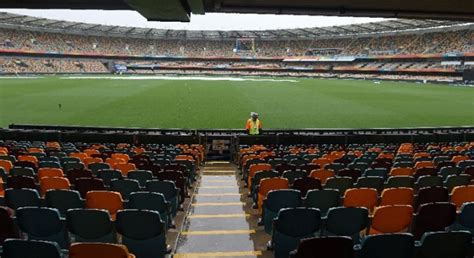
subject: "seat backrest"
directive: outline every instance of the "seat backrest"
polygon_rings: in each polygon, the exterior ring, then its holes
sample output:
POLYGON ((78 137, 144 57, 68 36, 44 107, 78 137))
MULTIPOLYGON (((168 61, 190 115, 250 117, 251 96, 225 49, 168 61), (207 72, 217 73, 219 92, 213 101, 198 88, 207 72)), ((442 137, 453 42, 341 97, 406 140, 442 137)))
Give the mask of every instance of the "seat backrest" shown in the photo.
POLYGON ((32 168, 28 167, 20 167, 14 166, 14 167, 10 169, 10 175, 13 176, 26 176, 33 177, 35 176, 35 172, 32 168))
POLYGON ((414 201, 414 189, 410 188, 402 187, 398 188, 385 188, 381 195, 380 206, 393 205, 408 205, 412 206, 414 201))
POLYGON ((282 176, 284 178, 288 179, 290 184, 293 184, 295 180, 302 178, 308 177, 307 176, 307 172, 304 170, 292 170, 290 171, 285 171, 282 176))
POLYGON ((43 197, 48 190, 59 189, 67 190, 70 189, 70 184, 68 179, 63 177, 45 177, 41 179, 40 180, 40 192, 43 197))
POLYGON ((76 180, 74 187, 80 194, 82 198, 86 197, 87 192, 92 191, 106 190, 104 183, 102 179, 94 178, 80 178, 76 180))
POLYGON ((456 207, 454 204, 447 202, 438 202, 434 203, 429 203, 421 205, 418 210, 414 223, 414 233, 415 239, 420 239, 422 235, 426 232, 431 231, 443 231, 447 227, 453 224, 456 218, 456 207))
POLYGON ((386 185, 385 183, 385 188, 394 188, 401 187, 414 188, 414 184, 415 180, 414 177, 408 176, 390 176, 387 180, 386 185))
POLYGON ((463 204, 469 202, 474 202, 474 185, 469 185, 471 186, 458 186, 453 189, 451 195, 451 202, 453 202, 456 206, 458 210, 460 210, 463 204))
POLYGON ((474 230, 474 202, 470 202, 468 203, 464 203, 459 214, 458 221, 462 226, 471 230, 472 233, 474 230))
POLYGON ((13 209, 16 209, 22 207, 30 206, 34 206, 38 207, 41 206, 41 200, 39 195, 37 191, 32 189, 7 189, 5 192, 5 204, 9 207, 13 209))
POLYGON ((378 201, 378 194, 376 189, 370 188, 354 188, 352 189, 348 189, 345 193, 344 197, 343 204, 346 207, 364 207, 371 211, 373 210, 378 201))
POLYGON ((449 232, 430 232, 425 234, 421 240, 421 245, 418 252, 418 257, 423 258, 443 258, 447 257, 452 258, 466 258, 471 252, 471 246, 472 236, 470 232, 464 231, 451 231, 449 232))
POLYGON ((69 251, 69 258, 134 258, 134 255, 130 254, 126 246, 117 244, 97 243, 75 243, 70 246, 69 251))
POLYGON ((111 214, 112 218, 115 218, 116 213, 124 208, 123 204, 123 200, 120 193, 111 191, 89 191, 86 195, 86 200, 85 204, 86 208, 105 209, 111 214))
POLYGON ((415 210, 417 210, 420 205, 428 203, 437 202, 446 202, 449 200, 449 196, 448 189, 444 187, 438 187, 440 186, 436 187, 427 187, 419 189, 415 204, 415 210))
POLYGON ((127 178, 136 180, 139 182, 140 186, 145 187, 148 180, 152 180, 153 179, 153 175, 151 171, 141 170, 132 170, 128 172, 127 177, 127 178))
POLYGON ((297 190, 289 189, 281 189, 279 190, 274 190, 269 192, 266 199, 264 201, 264 207, 274 212, 278 212, 280 209, 285 208, 299 207, 301 204, 301 192, 297 190))
POLYGON ((105 170, 101 170, 97 173, 97 177, 102 179, 103 180, 105 185, 110 185, 111 181, 114 179, 122 179, 123 177, 123 176, 122 172, 116 169, 103 169, 105 170))
POLYGON ((156 180, 150 180, 152 181, 148 181, 146 186, 146 190, 155 193, 159 193, 163 194, 165 199, 169 201, 170 200, 178 195, 178 190, 174 182, 165 180, 166 181, 156 180))
POLYGON ((415 188, 419 189, 425 187, 443 186, 443 178, 440 176, 422 176, 417 178, 415 185, 415 188))
POLYGON ((17 238, 19 237, 19 233, 17 229, 16 228, 15 223, 12 217, 14 212, 6 207, 0 206, 0 245, 2 245, 5 240, 9 238, 17 238))
POLYGON ((360 169, 356 169, 346 168, 338 171, 337 175, 340 177, 351 177, 353 181, 356 181, 360 176, 361 178, 362 173, 360 169))
POLYGON ((337 176, 339 177, 332 177, 327 179, 325 186, 324 184, 324 189, 334 189, 338 190, 341 195, 345 195, 344 194, 346 190, 354 187, 353 181, 351 177, 346 177, 348 176, 343 177, 337 176))
POLYGON ((448 188, 448 192, 450 192, 451 193, 454 188, 458 186, 466 186, 470 184, 471 182, 471 176, 469 175, 462 174, 460 175, 451 175, 447 177, 444 183, 444 185, 448 188))
POLYGON ((8 176, 7 181, 7 188, 20 189, 26 188, 27 189, 37 189, 35 178, 28 176, 8 176))
POLYGON ((137 192, 130 194, 127 208, 131 209, 146 210, 151 210, 160 212, 167 211, 169 203, 166 200, 164 195, 160 193, 150 192, 137 192))
POLYGON ((381 258, 413 258, 415 254, 415 250, 414 239, 413 235, 406 233, 396 233, 394 234, 387 234, 371 235, 366 237, 362 243, 361 248, 359 252, 360 257, 381 258))
POLYGON ((387 206, 380 206, 375 209, 370 229, 368 234, 374 235, 372 234, 391 233, 396 233, 401 232, 407 229, 410 225, 412 221, 413 209, 411 205, 389 205, 387 206))
POLYGON ((63 177, 64 175, 63 170, 59 168, 53 168, 47 167, 49 168, 40 168, 38 171, 38 179, 40 179, 46 177, 63 177))
POLYGON ((368 209, 361 207, 334 207, 329 209, 324 229, 328 232, 334 235, 347 236, 352 236, 357 234, 368 226, 369 220, 369 213, 368 209))
POLYGON ((35 258, 39 257, 58 258, 62 257, 61 253, 60 248, 56 242, 52 242, 33 240, 9 239, 3 243, 3 250, 2 257, 13 258, 35 258))
POLYGON ((326 182, 328 178, 333 177, 335 176, 335 172, 333 170, 325 169, 318 169, 320 170, 315 170, 311 171, 310 176, 321 180, 321 184, 322 182, 323 186, 326 182))
POLYGON ((159 213, 155 211, 131 209, 126 209, 128 210, 123 210, 118 213, 116 223, 118 233, 128 238, 139 240, 144 240, 156 237, 164 233, 165 229, 165 225, 161 218, 159 213))
POLYGON ((56 234, 62 230, 63 228, 59 213, 56 209, 43 207, 23 207, 18 209, 16 214, 17 216, 19 226, 22 231, 35 236, 41 237, 48 236, 56 234))
POLYGON ((67 227, 69 231, 76 236, 76 242, 112 242, 116 241, 114 226, 109 213, 105 210, 95 209, 69 209, 66 215, 67 227))
POLYGON ((70 169, 67 174, 67 177, 71 184, 75 184, 76 180, 80 178, 93 178, 92 171, 88 169, 70 169))
POLYGON ((319 190, 323 187, 321 187, 321 182, 319 179, 310 177, 303 177, 296 179, 293 183, 293 184, 292 188, 300 191, 302 196, 306 196, 307 192, 310 190, 319 190))
POLYGON ((293 237, 303 237, 311 234, 316 232, 320 229, 321 225, 321 216, 319 210, 314 208, 303 208, 289 208, 281 209, 279 213, 277 218, 274 223, 274 230, 276 230, 282 234, 287 235, 293 237))
POLYGON ((339 206, 341 203, 341 199, 339 191, 334 189, 325 189, 321 190, 312 190, 308 191, 304 202, 306 207, 311 207, 320 209, 321 214, 325 215, 330 208, 339 206))
POLYGON ((413 176, 414 172, 414 169, 409 167, 394 167, 396 168, 392 168, 390 172, 390 176, 413 176))
POLYGON ((79 191, 71 190, 66 190, 57 189, 53 190, 46 191, 45 198, 45 202, 48 207, 55 208, 59 211, 62 216, 64 216, 68 209, 80 208, 84 208, 84 201, 80 197, 79 191))
POLYGON ((380 192, 383 190, 384 186, 384 178, 380 177, 369 176, 367 177, 360 177, 356 182, 354 187, 357 188, 371 188, 375 189, 380 192))
POLYGON ((128 200, 129 196, 131 193, 140 191, 140 186, 138 181, 133 179, 126 179, 118 180, 120 179, 115 179, 111 181, 111 190, 114 191, 119 192, 124 200, 128 200))
POLYGON ((263 196, 267 196, 268 192, 272 190, 284 189, 288 189, 289 187, 289 183, 287 179, 281 178, 267 178, 262 180, 261 179, 259 194, 263 196))
POLYGON ((355 256, 353 248, 353 242, 350 237, 338 236, 330 236, 326 237, 318 237, 302 239, 299 244, 296 250, 292 252, 290 257, 295 258, 305 258, 309 257, 316 258, 324 258, 328 257, 335 258, 354 258, 355 256))

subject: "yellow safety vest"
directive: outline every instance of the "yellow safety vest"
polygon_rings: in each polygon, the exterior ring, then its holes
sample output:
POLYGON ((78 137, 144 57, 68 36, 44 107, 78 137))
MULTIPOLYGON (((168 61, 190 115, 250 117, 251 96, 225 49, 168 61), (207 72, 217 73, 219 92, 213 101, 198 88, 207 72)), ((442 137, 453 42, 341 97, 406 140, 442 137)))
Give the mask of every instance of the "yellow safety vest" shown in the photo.
POLYGON ((249 119, 250 124, 250 128, 249 133, 251 135, 258 135, 259 133, 260 122, 259 119, 256 119, 256 121, 254 121, 251 119, 249 119))

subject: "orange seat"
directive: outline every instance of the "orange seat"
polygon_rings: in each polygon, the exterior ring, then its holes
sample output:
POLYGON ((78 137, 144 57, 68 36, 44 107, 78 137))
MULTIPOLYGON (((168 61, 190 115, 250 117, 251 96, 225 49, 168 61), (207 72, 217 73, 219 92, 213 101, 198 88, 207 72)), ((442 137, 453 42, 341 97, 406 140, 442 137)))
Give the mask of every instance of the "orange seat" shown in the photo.
POLYGON ((85 149, 83 152, 89 156, 89 157, 93 155, 94 154, 100 154, 100 152, 98 150, 94 149, 85 149))
POLYGON ((88 157, 84 159, 83 162, 86 167, 90 164, 97 163, 101 163, 104 161, 100 158, 96 157, 95 158, 91 157, 88 157))
POLYGON ((364 207, 368 209, 369 211, 373 211, 374 207, 377 205, 378 199, 378 194, 376 189, 370 188, 354 188, 346 190, 344 197, 343 206, 348 207, 364 207))
POLYGON ((38 165, 38 160, 36 156, 28 155, 20 155, 18 158, 19 161, 26 161, 34 163, 37 167, 38 165))
POLYGON ((415 172, 413 168, 405 167, 401 167, 397 168, 392 168, 390 172, 390 176, 413 176, 415 172))
POLYGON ((4 180, 0 178, 0 197, 4 197, 5 195, 5 191, 3 183, 5 183, 2 181, 4 180))
POLYGON ((123 205, 123 201, 120 193, 112 191, 89 191, 86 195, 86 202, 85 204, 86 208, 90 208, 103 209, 108 210, 113 220, 115 220, 118 211, 124 209, 123 205))
POLYGON ((58 149, 60 148, 60 146, 59 142, 47 142, 46 145, 46 147, 58 149))
POLYGON ((474 185, 471 185, 467 186, 458 186, 453 189, 451 195, 451 202, 455 204, 458 210, 460 210, 463 204, 469 202, 474 202, 474 185))
POLYGON ((112 168, 117 164, 124 164, 128 163, 123 159, 119 158, 107 158, 106 160, 106 164, 107 162, 112 168))
POLYGON ((40 186, 41 194, 43 197, 48 190, 57 189, 61 189, 66 190, 70 189, 70 184, 68 179, 63 177, 45 177, 40 179, 40 186))
POLYGON ((429 158, 431 157, 429 153, 425 152, 417 152, 419 153, 415 153, 413 157, 413 159, 422 158, 429 158))
POLYGON ((73 157, 78 158, 83 162, 85 158, 86 159, 88 157, 89 157, 87 153, 79 152, 73 152, 75 153, 71 153, 70 152, 69 157, 73 157))
POLYGON ((62 169, 58 168, 40 168, 38 171, 38 179, 41 179, 45 177, 64 177, 64 174, 62 169))
POLYGON ((123 164, 124 163, 117 163, 113 168, 121 171, 122 173, 125 177, 127 176, 129 171, 136 170, 136 168, 135 164, 131 163, 127 163, 123 164))
POLYGON ((469 160, 469 157, 468 156, 460 155, 456 155, 458 156, 453 156, 451 160, 453 162, 456 164, 457 164, 462 161, 467 160, 469 160))
POLYGON ((313 159, 311 163, 319 165, 322 168, 324 168, 326 165, 331 163, 331 160, 327 158, 316 158, 318 159, 313 159))
POLYGON ((69 248, 69 258, 135 258, 135 256, 129 252, 125 245, 104 243, 73 243, 69 248))
POLYGON ((44 150, 41 148, 31 147, 27 149, 28 153, 44 153, 44 150))
POLYGON ((9 153, 9 151, 7 147, 0 147, 0 151, 7 154, 9 153))
POLYGON ((140 147, 134 147, 133 149, 132 147, 132 152, 136 153, 135 154, 139 155, 146 151, 144 148, 140 147))
POLYGON ((431 161, 419 161, 417 162, 416 162, 414 167, 415 169, 426 168, 434 168, 435 166, 433 162, 431 161))
POLYGON ((400 187, 402 188, 388 188, 383 191, 381 195, 380 206, 395 205, 413 205, 414 197, 414 190, 411 188, 400 187))
POLYGON ((13 166, 12 162, 8 160, 0 160, 0 167, 5 168, 3 169, 7 172, 5 173, 9 173, 10 170, 13 166))
POLYGON ((312 170, 310 174, 310 177, 316 178, 320 180, 323 185, 326 183, 327 179, 331 177, 335 177, 335 173, 333 170, 319 169, 317 170, 312 170))
POLYGON ((267 196, 268 192, 272 191, 273 190, 284 189, 288 189, 289 187, 289 181, 285 178, 265 178, 267 179, 262 179, 259 186, 259 190, 258 194, 257 205, 260 212, 261 210, 263 202, 263 201, 267 196))
POLYGON ((413 214, 413 210, 412 206, 408 205, 391 205, 389 206, 380 206, 375 209, 370 229, 369 230, 369 235, 387 233, 394 233, 406 231, 409 227, 412 221, 413 214))
POLYGON ((126 163, 128 163, 130 159, 129 155, 124 153, 113 153, 111 156, 111 158, 117 159, 121 159, 125 160, 126 163))
POLYGON ((254 164, 250 165, 248 175, 248 180, 247 184, 251 189, 251 183, 252 179, 257 172, 260 171, 268 171, 272 170, 272 166, 270 164, 264 163, 257 163, 259 164, 254 164))

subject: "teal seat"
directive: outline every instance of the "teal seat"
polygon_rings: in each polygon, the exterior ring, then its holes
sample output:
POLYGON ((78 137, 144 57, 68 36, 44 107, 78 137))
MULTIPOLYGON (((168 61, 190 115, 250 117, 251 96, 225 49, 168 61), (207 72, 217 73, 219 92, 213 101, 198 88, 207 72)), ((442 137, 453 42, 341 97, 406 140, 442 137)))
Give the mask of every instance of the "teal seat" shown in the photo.
POLYGON ((266 233, 271 234, 272 229, 273 221, 277 216, 279 211, 284 208, 292 208, 299 207, 302 201, 301 199, 301 195, 300 191, 291 189, 285 189, 283 190, 278 190, 270 191, 267 196, 263 203, 262 217, 264 228, 266 233))
POLYGON ((90 242, 113 243, 117 243, 117 235, 112 221, 108 211, 97 209, 72 209, 66 212, 67 229, 74 235, 74 242, 90 242))
POLYGON ((340 206, 341 202, 341 196, 338 190, 332 189, 325 189, 321 190, 309 190, 304 201, 304 205, 307 207, 315 208, 319 209, 322 216, 325 216, 330 208, 336 207, 340 206))
POLYGON ((37 258, 41 257, 54 258, 63 258, 60 248, 58 244, 54 242, 31 240, 11 239, 7 239, 3 244, 3 250, 2 257, 9 258, 37 258))
POLYGON ((471 248, 472 234, 467 231, 453 231, 449 232, 428 232, 424 234, 419 244, 418 252, 416 258, 466 258, 471 252, 471 248))
POLYGON ((356 244, 360 242, 360 237, 359 233, 368 227, 369 219, 369 213, 366 208, 358 207, 336 207, 330 209, 328 211, 323 230, 322 231, 322 235, 329 236, 346 236, 351 237, 356 244))
POLYGON ((360 258, 413 258, 415 254, 415 243, 413 235, 406 233, 398 233, 396 234, 387 234, 371 235, 364 239, 361 246, 356 246, 357 253, 358 253, 357 257, 360 258))

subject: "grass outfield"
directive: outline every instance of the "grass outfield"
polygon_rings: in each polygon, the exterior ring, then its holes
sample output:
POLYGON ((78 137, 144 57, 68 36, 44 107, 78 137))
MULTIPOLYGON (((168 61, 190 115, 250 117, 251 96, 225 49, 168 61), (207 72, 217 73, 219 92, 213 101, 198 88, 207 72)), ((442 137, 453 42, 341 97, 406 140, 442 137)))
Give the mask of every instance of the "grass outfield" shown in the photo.
POLYGON ((265 128, 356 128, 389 127, 452 126, 474 125, 474 88, 394 82, 383 82, 377 85, 370 81, 301 79, 293 81, 270 81, 182 80, 121 80, 99 79, 66 79, 58 77, 47 77, 35 79, 16 79, 0 78, 0 126, 5 127, 11 123, 138 127, 171 128, 242 128, 251 111, 259 112, 265 128), (57 107, 60 102, 63 108, 57 107))

